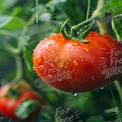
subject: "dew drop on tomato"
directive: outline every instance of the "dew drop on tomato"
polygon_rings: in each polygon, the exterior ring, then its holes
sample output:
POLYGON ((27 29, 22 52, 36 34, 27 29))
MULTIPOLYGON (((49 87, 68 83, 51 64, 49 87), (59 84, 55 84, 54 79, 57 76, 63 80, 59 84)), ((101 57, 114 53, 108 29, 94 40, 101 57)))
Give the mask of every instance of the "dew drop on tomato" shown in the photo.
POLYGON ((79 94, 75 93, 74 96, 77 96, 79 94))
POLYGON ((103 87, 99 88, 102 90, 105 88, 103 87))
POLYGON ((43 70, 44 68, 44 66, 42 64, 40 67, 39 65, 39 70, 43 70))
POLYGON ((55 50, 51 50, 50 52, 51 54, 55 53, 55 50))
POLYGON ((76 46, 79 44, 75 43, 72 45, 76 46))
POLYGON ((88 48, 83 48, 84 50, 88 52, 88 48))
POLYGON ((65 61, 63 60, 59 63, 59 67, 62 68, 64 65, 65 61))
POLYGON ((50 65, 53 69, 55 66, 52 62, 50 65))
POLYGON ((38 58, 37 61, 39 64, 41 62, 41 58, 38 58))
POLYGON ((73 63, 74 65, 78 65, 78 62, 74 60, 73 63))

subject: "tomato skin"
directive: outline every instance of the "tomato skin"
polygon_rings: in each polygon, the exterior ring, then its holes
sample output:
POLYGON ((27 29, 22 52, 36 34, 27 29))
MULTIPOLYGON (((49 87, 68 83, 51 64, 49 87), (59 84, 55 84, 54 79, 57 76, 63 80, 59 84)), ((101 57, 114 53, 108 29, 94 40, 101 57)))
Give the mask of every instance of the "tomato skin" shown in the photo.
POLYGON ((88 43, 83 43, 79 41, 75 40, 71 40, 65 39, 61 33, 51 35, 50 37, 46 38, 39 43, 34 50, 33 57, 34 69, 39 76, 43 80, 52 86, 60 90, 61 90, 69 92, 79 92, 91 90, 105 85, 109 83, 110 83, 116 79, 116 76, 122 73, 122 58, 121 60, 122 54, 122 44, 110 36, 108 35, 102 35, 96 32, 90 32, 88 36, 85 39, 89 41, 88 43), (118 51, 117 55, 116 53, 115 55, 114 51, 118 51), (113 71, 117 69, 115 68, 119 68, 118 71, 113 71))
MULTIPOLYGON (((12 119, 15 120, 20 120, 20 118, 16 116, 15 112, 16 112, 17 107, 19 107, 19 106, 23 101, 28 100, 35 100, 40 102, 40 107, 36 110, 31 113, 30 116, 27 117, 29 118, 36 114, 40 111, 45 103, 43 99, 38 95, 39 94, 35 92, 30 89, 27 88, 29 88, 27 84, 24 85, 24 87, 21 86, 22 91, 20 91, 21 93, 19 97, 18 98, 14 98, 14 96, 8 97, 5 96, 10 92, 9 90, 10 84, 7 84, 1 88, 0 91, 0 113, 7 117, 12 119)), ((19 89, 14 89, 17 90, 19 89)), ((13 85, 12 87, 14 87, 13 85)))

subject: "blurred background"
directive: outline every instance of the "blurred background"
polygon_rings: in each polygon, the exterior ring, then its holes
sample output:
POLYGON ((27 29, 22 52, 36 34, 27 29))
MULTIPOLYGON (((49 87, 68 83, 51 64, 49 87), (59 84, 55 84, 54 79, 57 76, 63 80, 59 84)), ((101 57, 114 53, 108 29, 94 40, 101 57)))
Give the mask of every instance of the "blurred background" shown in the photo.
MULTIPOLYGON (((32 53, 34 48, 39 41, 44 38, 55 32, 59 32, 60 24, 68 18, 70 19, 72 25, 76 24, 85 20, 87 11, 88 4, 88 0, 0 0, 0 88, 7 82, 11 82, 13 80, 17 80, 20 78, 26 80, 32 81, 37 88, 40 89, 45 97, 48 104, 39 114, 39 115, 31 120, 27 120, 30 122, 117 122, 121 121, 122 99, 121 85, 120 81, 122 81, 122 76, 120 76, 119 81, 115 81, 115 82, 104 87, 92 91, 80 93, 74 93, 76 94, 62 92, 53 88, 45 83, 40 79, 38 77, 31 67, 33 67, 32 60, 32 53), (19 47, 23 47, 21 51, 19 47)), ((96 0, 91 0, 89 16, 90 17, 95 9, 98 1, 96 0)), ((14 122, 14 121, 4 117, 0 114, 0 122, 14 122)), ((107 26, 111 25, 107 22, 107 26)), ((111 35, 113 33, 110 31, 111 35)))

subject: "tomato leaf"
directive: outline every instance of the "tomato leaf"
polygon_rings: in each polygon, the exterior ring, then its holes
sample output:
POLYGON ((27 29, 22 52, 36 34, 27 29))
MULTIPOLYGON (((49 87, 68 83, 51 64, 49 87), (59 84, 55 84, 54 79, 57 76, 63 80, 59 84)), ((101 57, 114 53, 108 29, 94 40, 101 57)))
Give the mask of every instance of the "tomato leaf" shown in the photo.
POLYGON ((20 119, 24 119, 28 118, 30 114, 39 108, 40 104, 38 101, 32 100, 27 100, 23 102, 22 102, 18 108, 16 109, 16 113, 15 113, 20 119))
POLYGON ((104 15, 107 11, 107 13, 111 13, 113 15, 120 14, 122 11, 122 1, 118 0, 106 0, 106 2, 103 7, 102 6, 101 13, 104 15))
POLYGON ((114 17, 113 16, 112 23, 112 28, 116 34, 118 41, 122 42, 122 14, 120 14, 118 15, 114 17))
POLYGON ((1 28, 8 24, 13 18, 10 16, 8 16, 0 14, 0 28, 1 28))
POLYGON ((10 22, 5 25, 7 26, 4 26, 4 29, 10 29, 11 30, 20 29, 24 28, 25 24, 24 20, 18 17, 13 17, 13 20, 10 22))

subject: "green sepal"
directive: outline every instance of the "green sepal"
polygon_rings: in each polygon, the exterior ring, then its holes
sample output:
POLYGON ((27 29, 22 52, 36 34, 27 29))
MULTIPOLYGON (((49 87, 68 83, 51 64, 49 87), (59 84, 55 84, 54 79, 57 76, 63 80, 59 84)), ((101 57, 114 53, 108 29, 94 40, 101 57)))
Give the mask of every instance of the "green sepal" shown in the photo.
MULTIPOLYGON (((71 30, 71 25, 67 22, 70 20, 67 19, 61 26, 60 32, 61 30, 61 32, 65 38, 73 40, 77 40, 81 42, 85 42, 84 43, 88 42, 88 40, 83 39, 81 35, 79 35, 77 29, 75 34, 73 33, 72 35, 71 30)), ((81 31, 81 33, 82 33, 82 32, 81 31)))
POLYGON ((28 118, 31 113, 37 110, 40 106, 40 102, 35 100, 26 100, 24 101, 20 104, 18 108, 16 108, 16 110, 15 114, 18 118, 23 119, 24 119, 28 118))
POLYGON ((17 90, 10 88, 9 91, 5 96, 5 97, 10 98, 17 99, 21 94, 20 90, 17 90))
POLYGON ((113 30, 116 34, 117 40, 122 43, 122 14, 120 14, 118 15, 113 17, 112 22, 112 28, 113 30))
POLYGON ((68 19, 63 23, 61 25, 60 32, 62 33, 64 37, 70 39, 71 37, 69 31, 70 33, 70 26, 68 22, 70 20, 68 19))

